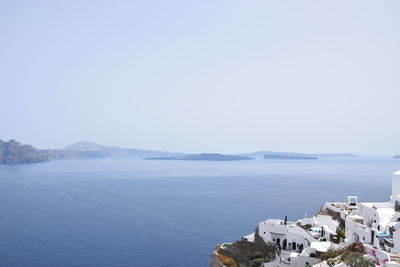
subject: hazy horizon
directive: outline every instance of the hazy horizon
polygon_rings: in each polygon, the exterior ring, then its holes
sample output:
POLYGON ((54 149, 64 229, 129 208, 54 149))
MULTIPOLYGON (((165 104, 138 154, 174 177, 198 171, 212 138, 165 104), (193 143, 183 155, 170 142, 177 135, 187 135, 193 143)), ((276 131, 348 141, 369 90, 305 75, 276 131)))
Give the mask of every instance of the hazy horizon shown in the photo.
POLYGON ((0 107, 1 139, 6 141, 12 139, 38 147, 60 148, 75 142, 90 141, 106 145, 135 148, 193 153, 209 152, 230 153, 243 153, 263 150, 312 153, 345 153, 388 155, 400 154, 399 84, 400 40, 400 1, 345 1, 325 2, 301 1, 251 1, 141 1, 16 1, 0 3, 0 75, 2 103, 0 107))
MULTIPOLYGON (((81 143, 87 143, 87 142, 108 147, 122 148, 129 149, 149 150, 169 152, 184 153, 192 154, 209 153, 216 153, 231 154, 233 155, 238 154, 242 154, 262 152, 272 152, 289 153, 312 154, 353 154, 357 156, 381 156, 388 157, 396 156, 399 154, 382 154, 360 153, 356 153, 349 151, 312 151, 314 152, 306 151, 286 151, 280 150, 262 149, 258 149, 250 151, 245 151, 223 152, 214 150, 208 151, 198 151, 192 152, 173 150, 164 150, 155 148, 151 149, 144 147, 139 147, 119 146, 111 144, 105 144, 86 140, 82 141, 75 142, 58 147, 42 146, 34 146, 35 148, 40 149, 63 149, 70 145, 73 145, 81 143)), ((20 141, 22 140, 17 140, 13 139, 3 140, 0 137, 0 140, 7 142, 13 140, 18 142, 23 145, 27 144, 28 145, 33 145, 30 143, 20 141)))

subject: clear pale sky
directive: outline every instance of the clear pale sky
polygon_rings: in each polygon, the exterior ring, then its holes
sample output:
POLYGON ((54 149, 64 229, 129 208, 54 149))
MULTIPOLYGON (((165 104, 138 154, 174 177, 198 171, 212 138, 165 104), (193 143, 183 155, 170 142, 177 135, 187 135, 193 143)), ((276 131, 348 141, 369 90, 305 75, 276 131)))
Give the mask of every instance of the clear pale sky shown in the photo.
POLYGON ((61 147, 74 142, 88 140, 108 145, 189 152, 217 152, 230 153, 266 150, 302 152, 349 152, 365 154, 400 154, 400 1, 350 0, 320 1, 237 1, 231 0, 183 1, 16 1, 0 1, 0 123, 0 139, 14 139, 40 147, 61 147))

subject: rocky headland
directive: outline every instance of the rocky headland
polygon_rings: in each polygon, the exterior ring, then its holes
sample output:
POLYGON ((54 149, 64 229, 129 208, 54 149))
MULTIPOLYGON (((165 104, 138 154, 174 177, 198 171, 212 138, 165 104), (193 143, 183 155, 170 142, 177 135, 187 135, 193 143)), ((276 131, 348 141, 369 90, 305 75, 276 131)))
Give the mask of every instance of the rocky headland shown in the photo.
POLYGON ((7 142, 0 140, 0 164, 14 164, 29 163, 33 163, 44 162, 48 160, 48 157, 39 150, 34 148, 30 145, 22 144, 14 140, 10 140, 7 142))
POLYGON ((210 267, 239 267, 260 266, 266 262, 272 262, 276 260, 279 252, 276 246, 267 244, 263 241, 261 237, 256 236, 254 241, 250 242, 246 240, 242 240, 231 243, 225 243, 221 245, 216 245, 215 249, 211 255, 210 267))

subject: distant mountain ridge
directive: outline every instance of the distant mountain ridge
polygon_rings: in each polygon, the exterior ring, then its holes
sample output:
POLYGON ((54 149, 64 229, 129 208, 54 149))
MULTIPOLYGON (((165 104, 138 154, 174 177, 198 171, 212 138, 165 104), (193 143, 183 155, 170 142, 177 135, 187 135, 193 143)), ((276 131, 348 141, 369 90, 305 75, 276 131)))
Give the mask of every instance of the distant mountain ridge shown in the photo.
POLYGON ((168 157, 184 155, 184 153, 174 152, 167 152, 154 150, 138 149, 124 148, 109 146, 105 146, 94 142, 84 141, 85 142, 80 142, 69 145, 61 149, 53 150, 48 151, 50 158, 133 158, 156 157, 168 157))
POLYGON ((7 142, 0 140, 0 164, 10 164, 31 163, 46 162, 48 159, 44 154, 39 151, 41 150, 36 149, 30 145, 21 144, 14 140, 10 140, 7 142))
POLYGON ((101 150, 105 148, 106 148, 106 146, 93 142, 87 141, 83 141, 85 142, 79 142, 68 145, 61 149, 62 150, 101 150))
POLYGON ((394 158, 396 159, 400 159, 400 155, 395 155, 394 158))

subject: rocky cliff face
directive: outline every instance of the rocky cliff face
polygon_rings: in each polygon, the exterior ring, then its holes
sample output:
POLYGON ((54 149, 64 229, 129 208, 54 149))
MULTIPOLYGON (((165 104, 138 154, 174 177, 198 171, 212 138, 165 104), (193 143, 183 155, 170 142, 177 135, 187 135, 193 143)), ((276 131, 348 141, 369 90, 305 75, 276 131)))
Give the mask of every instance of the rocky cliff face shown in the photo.
POLYGON ((210 267, 225 267, 228 265, 224 265, 220 259, 221 255, 220 257, 219 250, 217 249, 212 253, 210 263, 210 267))
POLYGON ((256 242, 250 242, 243 240, 224 246, 218 245, 211 255, 210 267, 247 267, 260 266, 264 262, 269 262, 274 260, 277 253, 277 249, 275 246, 266 244, 267 243, 255 241, 256 242))
POLYGON ((7 142, 0 140, 0 164, 11 164, 28 163, 32 163, 43 162, 47 161, 47 157, 38 150, 34 148, 30 145, 23 145, 18 142, 11 140, 7 142))

